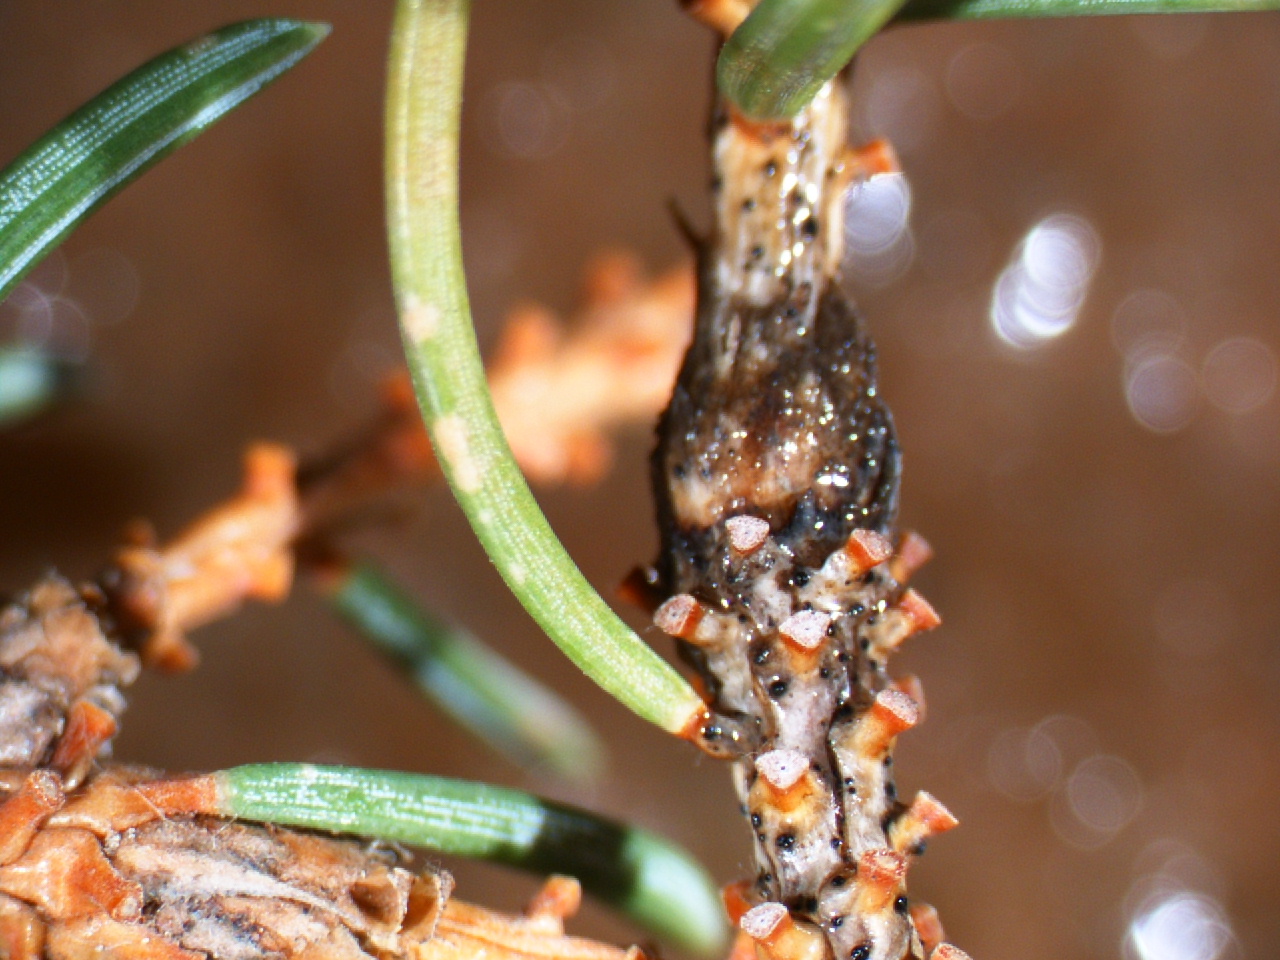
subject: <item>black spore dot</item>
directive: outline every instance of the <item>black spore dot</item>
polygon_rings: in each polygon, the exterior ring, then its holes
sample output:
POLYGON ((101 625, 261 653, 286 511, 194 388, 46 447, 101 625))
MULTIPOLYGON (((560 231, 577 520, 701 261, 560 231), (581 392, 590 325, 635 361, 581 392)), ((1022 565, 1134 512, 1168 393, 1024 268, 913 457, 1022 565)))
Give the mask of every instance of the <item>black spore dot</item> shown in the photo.
POLYGON ((787 681, 779 679, 771 683, 768 687, 768 692, 771 697, 775 699, 780 698, 786 694, 788 689, 788 685, 787 681))
POLYGON ((860 944, 852 950, 849 956, 849 960, 869 960, 871 952, 868 944, 860 944))
POLYGON ((758 828, 761 826, 762 820, 761 816, 758 814, 752 814, 750 819, 753 827, 758 828))
POLYGON ((908 911, 909 905, 908 899, 904 894, 896 898, 894 902, 894 910, 899 914, 905 915, 908 911))
POLYGON ((834 917, 830 921, 830 929, 835 930, 839 929, 844 923, 845 918, 843 915, 834 917))
POLYGON ((841 875, 837 875, 830 880, 829 884, 831 887, 839 889, 846 885, 847 879, 841 875))
POLYGON ((788 833, 783 833, 778 836, 775 842, 778 849, 784 852, 788 852, 794 849, 796 842, 796 838, 794 834, 788 833))
POLYGON ((810 575, 807 571, 799 570, 794 573, 792 577, 793 582, 797 587, 802 587, 808 584, 810 580, 810 575))

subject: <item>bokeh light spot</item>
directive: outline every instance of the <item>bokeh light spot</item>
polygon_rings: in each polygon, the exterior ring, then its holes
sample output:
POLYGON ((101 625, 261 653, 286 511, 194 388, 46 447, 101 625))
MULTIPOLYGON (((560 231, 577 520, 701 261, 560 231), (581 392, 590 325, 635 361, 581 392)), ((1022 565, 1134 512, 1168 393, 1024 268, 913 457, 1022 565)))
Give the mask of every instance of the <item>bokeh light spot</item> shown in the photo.
POLYGON ((546 159, 559 151, 567 140, 570 117, 569 111, 556 90, 548 85, 522 82, 508 82, 497 87, 491 94, 487 106, 499 149, 521 159, 532 160, 546 159))
POLYGON ((909 224, 911 205, 911 190, 906 177, 900 174, 885 174, 874 177, 852 189, 846 202, 845 221, 845 239, 849 270, 862 282, 873 286, 887 284, 904 274, 914 257, 915 245, 909 224))
POLYGON ((122 253, 113 249, 99 248, 77 256, 70 266, 70 293, 80 303, 96 325, 114 325, 128 318, 136 307, 139 300, 141 285, 140 277, 132 261, 122 253))
POLYGON ((1232 939, 1232 931, 1219 906, 1207 897, 1184 891, 1162 898, 1147 906, 1134 917, 1127 931, 1127 941, 1139 960, 1217 960, 1232 939))
POLYGON ((1014 56, 1004 47, 994 43, 984 42, 969 45, 958 51, 948 63, 945 74, 945 86, 949 98, 960 112, 971 119, 981 121, 994 120, 1013 107, 1021 96, 1022 72, 1014 56))
POLYGON ((1130 765, 1118 757, 1103 755, 1088 758, 1078 765, 1067 781, 1067 797, 1073 813, 1081 823, 1100 834, 1108 837, 1118 832, 1138 814, 1142 800, 1142 787, 1137 775, 1130 765))
POLYGON ((1166 292, 1154 289, 1138 289, 1127 295, 1113 311, 1111 324, 1113 342, 1128 364, 1137 364, 1157 356, 1175 354, 1185 341, 1188 325, 1186 315, 1180 303, 1166 292))
POLYGON ((1195 373, 1186 362, 1172 355, 1158 355, 1136 365, 1129 371, 1125 386, 1126 400, 1131 413, 1142 426, 1154 432, 1165 434, 1177 432, 1187 426, 1193 420, 1198 404, 1198 385, 1195 373))
POLYGON ((1078 317, 1099 257, 1099 241, 1091 225, 1082 218, 1065 214, 1054 214, 1037 223, 1020 244, 1012 260, 996 281, 990 316, 993 329, 1006 344, 1021 349, 1029 349, 1061 335, 1073 326, 1078 317))
POLYGON ((988 778, 998 790, 1014 800, 1029 801, 1042 797, 1056 786, 1062 777, 1063 757, 1058 744, 1040 727, 1030 729, 1016 728, 1003 731, 994 739, 988 751, 987 760, 988 778))
POLYGON ((1249 337, 1234 337, 1221 341, 1208 352, 1202 365, 1202 382, 1205 395, 1214 406, 1227 413, 1243 415, 1262 407, 1274 394, 1277 381, 1277 361, 1274 351, 1259 340, 1249 337))
POLYGON ((918 68, 902 65, 880 68, 873 76, 865 99, 864 116, 860 126, 890 140, 900 155, 909 155, 925 146, 932 137, 939 113, 939 95, 932 79, 918 68))

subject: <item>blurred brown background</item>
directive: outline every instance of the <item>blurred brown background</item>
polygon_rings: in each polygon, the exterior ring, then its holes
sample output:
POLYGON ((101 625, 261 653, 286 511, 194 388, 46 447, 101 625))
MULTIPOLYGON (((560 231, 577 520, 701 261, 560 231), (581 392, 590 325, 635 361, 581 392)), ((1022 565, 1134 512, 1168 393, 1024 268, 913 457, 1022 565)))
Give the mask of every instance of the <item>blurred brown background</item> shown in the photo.
MULTIPOLYGON (((924 676, 931 720, 901 745, 901 788, 928 787, 964 820, 914 871, 912 892, 938 905, 952 939, 982 960, 1053 957, 1183 960, 1272 956, 1280 936, 1280 834, 1272 820, 1279 777, 1280 400, 1274 393, 1280 334, 1280 15, 909 27, 874 41, 856 82, 859 129, 897 142, 914 198, 909 230, 898 228, 903 191, 882 191, 856 244, 867 253, 850 277, 881 344, 886 395, 895 406, 907 460, 903 521, 928 535, 940 554, 919 583, 947 620, 897 664, 924 676)), ((51 564, 76 577, 94 572, 129 518, 147 515, 167 534, 236 485, 241 445, 264 436, 318 451, 371 410, 373 386, 396 352, 380 213, 380 103, 389 3, 5 0, 0 6, 0 156, 5 162, 70 109, 161 49, 236 18, 278 13, 332 21, 335 34, 291 75, 110 202, 32 282, 61 298, 42 313, 0 305, 0 338, 36 337, 71 355, 91 352, 94 376, 83 400, 0 436, 0 586, 18 590, 51 564)), ((361 539, 418 592, 585 705, 613 745, 613 776, 592 796, 532 780, 447 726, 303 589, 283 608, 256 608, 198 635, 205 662, 192 676, 139 682, 117 755, 181 770, 271 759, 310 759, 422 770, 530 786, 660 829, 694 849, 724 882, 742 873, 748 849, 724 769, 643 726, 575 675, 509 598, 441 489, 407 527, 370 532, 361 539)), ((620 244, 662 267, 687 255, 664 206, 671 197, 702 218, 709 38, 665 0, 542 0, 476 4, 466 120, 463 217, 474 305, 487 343, 510 304, 529 297, 568 311, 588 257, 620 244)), ((650 437, 636 430, 600 487, 542 492, 551 521, 601 590, 655 550, 644 464, 650 437)), ((515 907, 533 881, 464 865, 461 894, 515 907)), ((592 908, 576 928, 622 939, 630 930, 592 908)))

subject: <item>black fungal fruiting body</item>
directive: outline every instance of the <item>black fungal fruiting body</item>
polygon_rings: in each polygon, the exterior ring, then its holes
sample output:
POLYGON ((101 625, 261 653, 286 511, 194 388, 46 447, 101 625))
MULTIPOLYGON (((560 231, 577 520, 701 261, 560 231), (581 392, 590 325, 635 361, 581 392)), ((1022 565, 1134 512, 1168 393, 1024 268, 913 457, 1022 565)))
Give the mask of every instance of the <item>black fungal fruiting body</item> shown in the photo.
POLYGON ((838 281, 846 187, 876 170, 875 153, 849 151, 845 141, 846 96, 837 81, 790 125, 753 125, 721 105, 713 119, 716 197, 715 230, 701 251, 697 326, 670 405, 663 416, 652 464, 663 543, 657 571, 666 599, 654 616, 706 682, 715 719, 703 731, 704 748, 735 760, 737 786, 753 827, 758 872, 741 926, 771 960, 892 960, 923 956, 934 940, 931 930, 917 932, 905 900, 906 859, 928 835, 955 824, 942 806, 923 793, 909 808, 896 801, 889 757, 896 735, 917 722, 921 705, 886 676, 885 659, 908 634, 937 623, 931 607, 903 584, 927 549, 917 537, 893 544, 900 460, 892 419, 877 390, 874 348, 838 281))

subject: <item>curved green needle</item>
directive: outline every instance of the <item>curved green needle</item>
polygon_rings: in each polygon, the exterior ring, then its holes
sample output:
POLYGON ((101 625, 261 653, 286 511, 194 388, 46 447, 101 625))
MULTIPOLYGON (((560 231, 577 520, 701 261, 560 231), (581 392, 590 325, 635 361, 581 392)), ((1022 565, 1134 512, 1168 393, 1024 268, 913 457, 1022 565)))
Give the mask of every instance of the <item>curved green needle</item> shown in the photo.
POLYGON ((687 734, 699 728, 706 707, 691 685, 620 620, 583 576, 554 534, 513 458, 494 411, 472 324, 463 270, 458 215, 458 147, 464 54, 469 10, 468 0, 400 0, 397 6, 388 86, 386 175, 389 245, 403 341, 416 392, 439 463, 480 541, 511 590, 552 639, 595 682, 642 717, 670 732, 687 734))

